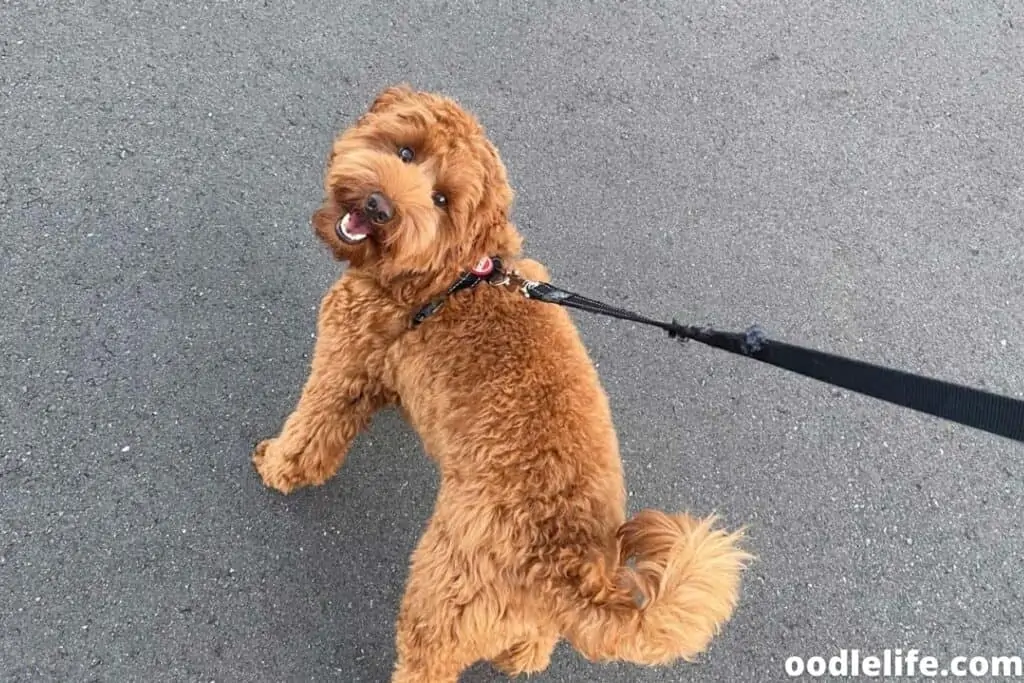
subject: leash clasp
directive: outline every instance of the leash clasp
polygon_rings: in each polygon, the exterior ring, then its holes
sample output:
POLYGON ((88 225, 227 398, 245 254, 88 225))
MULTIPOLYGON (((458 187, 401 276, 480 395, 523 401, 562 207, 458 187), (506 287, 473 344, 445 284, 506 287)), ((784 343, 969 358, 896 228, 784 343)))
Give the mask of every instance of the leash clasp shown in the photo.
POLYGON ((508 272, 495 270, 487 279, 488 283, 493 286, 499 287, 508 286, 511 282, 511 277, 508 272))

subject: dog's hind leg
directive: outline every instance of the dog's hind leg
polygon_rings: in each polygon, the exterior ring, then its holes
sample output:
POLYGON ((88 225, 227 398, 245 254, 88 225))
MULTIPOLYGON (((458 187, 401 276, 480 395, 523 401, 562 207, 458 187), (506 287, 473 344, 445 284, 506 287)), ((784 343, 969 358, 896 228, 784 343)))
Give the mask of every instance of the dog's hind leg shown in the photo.
POLYGON ((548 668, 552 653, 559 639, 556 631, 538 633, 530 639, 519 641, 501 654, 492 659, 492 664, 500 671, 511 677, 540 673, 548 668))
MULTIPOLYGON (((464 641, 460 626, 462 607, 446 603, 430 594, 427 584, 413 577, 407 589, 399 618, 396 642, 398 655, 391 683, 456 683, 461 672, 478 660, 471 644, 464 641)), ((445 586, 436 586, 443 590, 445 586)))
POLYGON ((478 661, 489 659, 510 645, 504 619, 508 610, 504 599, 510 592, 502 589, 497 570, 487 559, 474 557, 472 550, 459 547, 459 541, 439 524, 436 512, 414 553, 398 620, 396 641, 397 659, 391 683, 455 683, 462 672, 478 661))

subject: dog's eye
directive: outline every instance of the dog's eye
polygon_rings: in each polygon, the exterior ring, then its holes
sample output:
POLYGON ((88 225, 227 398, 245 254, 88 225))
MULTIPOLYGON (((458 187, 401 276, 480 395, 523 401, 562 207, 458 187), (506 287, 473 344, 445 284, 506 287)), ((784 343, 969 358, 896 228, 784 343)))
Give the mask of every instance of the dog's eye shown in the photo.
POLYGON ((447 205, 447 199, 445 195, 439 192, 434 192, 432 196, 433 201, 436 206, 440 208, 445 208, 447 205))
POLYGON ((408 163, 413 162, 415 155, 412 149, 408 147, 401 147, 398 151, 399 156, 403 162, 408 163))

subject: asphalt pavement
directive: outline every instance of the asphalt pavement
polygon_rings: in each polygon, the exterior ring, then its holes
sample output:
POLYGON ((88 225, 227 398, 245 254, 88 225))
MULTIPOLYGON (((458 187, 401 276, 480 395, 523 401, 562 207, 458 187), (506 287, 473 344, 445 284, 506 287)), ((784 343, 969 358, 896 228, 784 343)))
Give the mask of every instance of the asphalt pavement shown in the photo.
MULTIPOLYGON (((739 330, 757 321, 777 338, 1018 396, 1024 395, 1024 9, 1010 1, 952 0, 860 4, 796 0, 689 2, 296 2, 50 2, 2 0, 0 10, 0 681, 386 681, 392 664, 394 623, 410 552, 432 508, 437 476, 411 430, 393 412, 380 415, 329 485, 284 498, 263 489, 248 460, 251 446, 279 429, 306 377, 319 298, 340 271, 309 230, 329 143, 384 86, 401 81, 456 97, 480 116, 504 156, 518 195, 514 213, 529 251, 570 289, 659 316, 739 330)), ((1024 654, 1024 447, 708 349, 677 345, 656 331, 580 313, 576 317, 614 405, 633 508, 718 512, 729 525, 748 525, 755 554, 736 616, 699 663, 660 670, 590 665, 564 645, 538 682, 784 681, 786 657, 915 648, 938 657, 1024 654)), ((464 681, 501 680, 480 665, 464 681)))

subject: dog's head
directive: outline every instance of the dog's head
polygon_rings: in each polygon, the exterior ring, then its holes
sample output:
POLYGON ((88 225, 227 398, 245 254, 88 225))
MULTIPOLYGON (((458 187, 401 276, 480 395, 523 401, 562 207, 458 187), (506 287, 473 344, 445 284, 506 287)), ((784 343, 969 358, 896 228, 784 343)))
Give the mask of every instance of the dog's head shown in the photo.
POLYGON ((382 91, 358 121, 335 140, 325 176, 325 200, 312 219, 318 237, 330 247, 336 257, 358 267, 372 268, 384 282, 405 275, 435 275, 468 268, 486 255, 511 256, 518 252, 521 240, 508 218, 513 196, 502 161, 477 120, 450 99, 400 86, 382 91))

